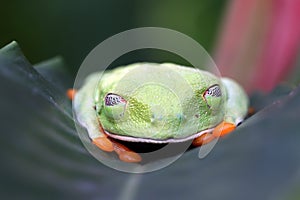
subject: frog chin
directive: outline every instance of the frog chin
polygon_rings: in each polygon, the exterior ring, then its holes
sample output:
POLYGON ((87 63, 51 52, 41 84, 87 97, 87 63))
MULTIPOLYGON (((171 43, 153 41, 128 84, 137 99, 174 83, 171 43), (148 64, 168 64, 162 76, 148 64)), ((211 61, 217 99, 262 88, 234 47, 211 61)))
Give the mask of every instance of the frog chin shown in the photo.
POLYGON ((177 138, 159 139, 143 138, 139 138, 131 136, 117 135, 119 134, 112 133, 106 130, 104 130, 107 135, 112 138, 124 141, 135 142, 154 143, 158 144, 171 143, 178 143, 183 142, 194 139, 206 133, 208 133, 212 132, 214 128, 210 128, 196 133, 187 137, 181 138, 177 138))

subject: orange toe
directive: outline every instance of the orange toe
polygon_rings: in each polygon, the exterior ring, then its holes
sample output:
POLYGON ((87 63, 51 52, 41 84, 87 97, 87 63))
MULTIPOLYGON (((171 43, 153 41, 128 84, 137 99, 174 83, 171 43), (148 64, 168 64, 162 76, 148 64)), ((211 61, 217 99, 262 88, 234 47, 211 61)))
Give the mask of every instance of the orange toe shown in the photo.
POLYGON ((114 151, 114 148, 112 142, 106 137, 96 137, 98 138, 94 138, 92 141, 94 145, 95 144, 98 147, 104 151, 110 152, 114 151))
POLYGON ((194 139, 192 143, 194 147, 195 146, 200 146, 208 143, 215 139, 215 136, 211 133, 206 133, 194 139))
POLYGON ((127 152, 126 150, 125 152, 119 153, 119 159, 124 162, 134 163, 139 162, 141 162, 142 159, 140 155, 134 152, 130 151, 127 152))
POLYGON ((74 94, 75 96, 76 90, 74 89, 68 89, 66 93, 67 97, 71 100, 75 99, 74 98, 74 94))
POLYGON ((211 142, 212 141, 217 138, 221 136, 224 136, 228 134, 234 130, 235 130, 236 127, 237 126, 231 123, 226 122, 222 122, 216 127, 214 129, 212 133, 206 133, 194 139, 192 143, 194 147, 195 146, 199 146, 204 145, 211 142))
POLYGON ((236 125, 231 123, 225 122, 223 122, 217 126, 213 131, 213 135, 216 137, 218 137, 226 135, 234 130, 235 130, 236 126, 236 125))
POLYGON ((123 145, 115 141, 113 141, 113 144, 114 150, 119 156, 120 160, 121 160, 125 162, 141 162, 142 159, 140 155, 139 154, 132 151, 130 149, 123 145))

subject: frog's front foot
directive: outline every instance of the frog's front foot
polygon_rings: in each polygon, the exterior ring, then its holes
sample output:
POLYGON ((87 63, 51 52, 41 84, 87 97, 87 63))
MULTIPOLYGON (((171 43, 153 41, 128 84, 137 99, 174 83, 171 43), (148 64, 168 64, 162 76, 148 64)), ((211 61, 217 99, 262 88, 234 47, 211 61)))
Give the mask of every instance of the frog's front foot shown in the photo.
POLYGON ((141 162, 142 159, 140 155, 137 153, 131 150, 125 146, 115 141, 112 141, 114 149, 114 150, 118 155, 120 160, 124 161, 125 162, 141 162))
POLYGON ((138 153, 134 152, 125 146, 119 143, 118 142, 107 137, 102 136, 100 137, 94 138, 92 141, 96 146, 102 150, 107 152, 111 152, 115 151, 118 155, 120 160, 124 162, 128 162, 132 163, 141 162, 142 158, 141 157, 138 153))
POLYGON ((111 152, 114 151, 114 147, 112 142, 106 137, 104 136, 100 136, 102 137, 99 137, 92 139, 92 143, 96 145, 96 146, 102 150, 107 152, 111 152))
POLYGON ((228 122, 222 121, 224 122, 220 123, 217 127, 216 126, 212 132, 206 133, 194 139, 192 144, 194 145, 192 146, 199 146, 204 145, 210 142, 219 137, 224 136, 228 134, 233 131, 236 127, 236 125, 228 122))

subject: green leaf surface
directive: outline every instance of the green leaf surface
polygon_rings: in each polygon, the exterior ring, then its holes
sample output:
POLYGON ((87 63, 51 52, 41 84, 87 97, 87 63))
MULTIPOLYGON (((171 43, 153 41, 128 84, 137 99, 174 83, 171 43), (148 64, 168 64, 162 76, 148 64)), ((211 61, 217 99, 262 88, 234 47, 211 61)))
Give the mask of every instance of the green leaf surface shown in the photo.
POLYGON ((72 87, 72 80, 65 66, 65 64, 63 58, 59 56, 58 56, 51 59, 44 61, 33 66, 37 72, 43 76, 47 81, 55 85, 56 88, 60 90, 61 93, 64 93, 67 89, 72 87))
POLYGON ((300 177, 300 134, 299 130, 300 96, 300 88, 293 89, 283 86, 279 87, 268 95, 258 94, 251 97, 251 103, 255 108, 257 112, 249 118, 231 135, 219 141, 211 153, 203 159, 198 158, 198 149, 194 149, 186 153, 174 163, 162 170, 142 175, 128 174, 116 171, 105 166, 90 155, 83 146, 75 130, 70 108, 71 104, 65 97, 63 90, 70 86, 67 79, 71 80, 67 73, 63 72, 64 64, 59 59, 50 60, 34 67, 27 61, 16 43, 12 43, 0 50, 0 84, 1 92, 0 117, 1 121, 0 136, 0 155, 1 159, 0 172, 0 199, 157 199, 252 199, 285 199, 299 187, 300 177))

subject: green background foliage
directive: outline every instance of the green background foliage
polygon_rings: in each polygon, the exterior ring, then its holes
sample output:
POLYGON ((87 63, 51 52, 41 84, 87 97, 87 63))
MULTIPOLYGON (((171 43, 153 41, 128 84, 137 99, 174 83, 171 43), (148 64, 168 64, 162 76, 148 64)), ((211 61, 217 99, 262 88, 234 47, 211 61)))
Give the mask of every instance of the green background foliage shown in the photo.
MULTIPOLYGON (((179 0, 171 1, 140 1, 136 0, 124 1, 99 1, 95 0, 87 1, 56 0, 52 1, 39 1, 32 0, 28 1, 6 1, 1 3, 2 10, 0 14, 1 29, 0 46, 7 44, 13 40, 17 40, 29 59, 31 63, 37 63, 60 54, 68 65, 68 70, 75 74, 81 63, 87 54, 98 44, 109 37, 122 31, 138 27, 151 26, 170 28, 181 32, 195 39, 207 49, 211 51, 221 17, 226 1, 212 0, 208 0, 184 2, 179 0)), ((145 53, 146 54, 139 54, 139 60, 157 58, 158 54, 162 61, 167 60, 166 56, 159 54, 145 53)), ((131 54, 122 61, 128 63, 136 61, 136 54, 131 54)))

